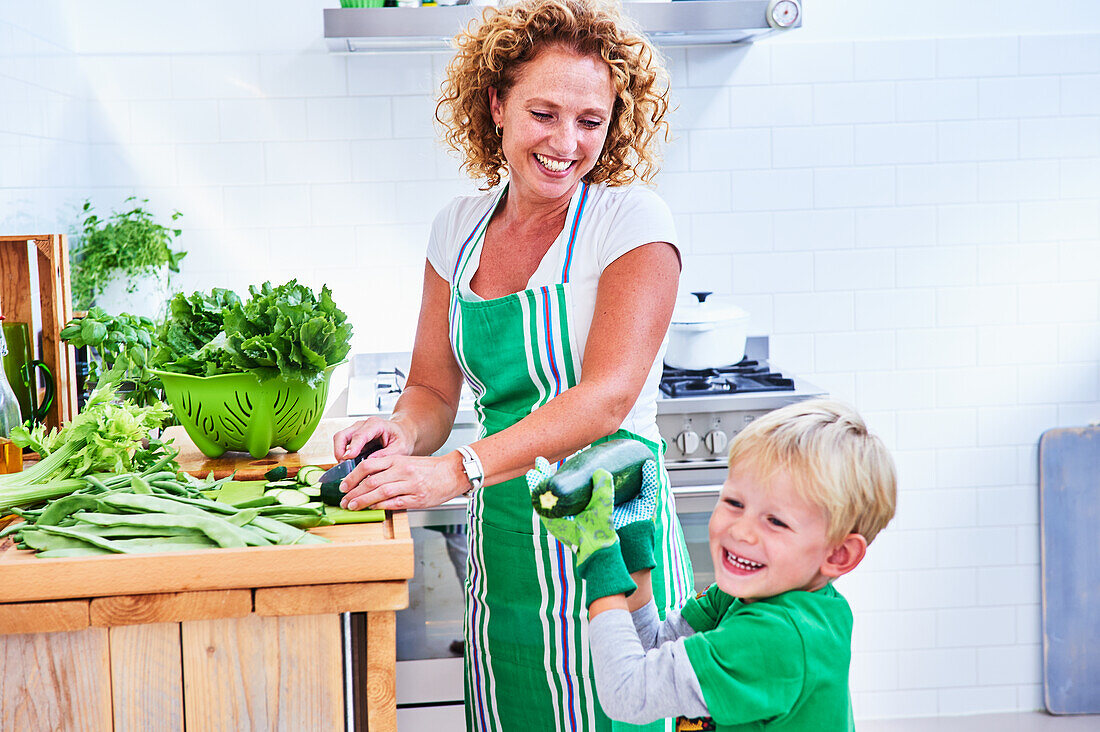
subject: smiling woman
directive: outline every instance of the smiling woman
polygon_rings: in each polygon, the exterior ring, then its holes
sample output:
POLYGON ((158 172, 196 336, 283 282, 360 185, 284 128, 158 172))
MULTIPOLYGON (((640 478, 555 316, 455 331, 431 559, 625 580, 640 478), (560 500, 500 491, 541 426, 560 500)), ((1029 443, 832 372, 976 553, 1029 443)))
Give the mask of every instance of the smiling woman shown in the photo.
POLYGON ((384 443, 343 481, 345 507, 411 508, 436 505, 464 493, 470 495, 465 647, 467 728, 481 730, 612 730, 595 691, 587 649, 586 597, 570 549, 548 534, 534 514, 524 475, 540 457, 559 462, 589 445, 615 438, 635 440, 658 464, 653 516, 654 594, 660 611, 681 605, 692 590, 690 564, 671 501, 655 417, 659 375, 679 276, 677 238, 668 207, 650 190, 628 184, 649 180, 656 171, 658 135, 666 130, 667 87, 654 49, 614 6, 591 0, 530 0, 487 11, 482 24, 460 35, 436 111, 450 145, 462 155, 465 171, 485 183, 486 194, 455 199, 436 216, 429 241, 420 317, 408 380, 390 419, 369 418, 334 436, 337 459, 353 456, 371 439, 384 443), (463 380, 474 392, 481 439, 454 452, 432 457, 451 431, 463 380))

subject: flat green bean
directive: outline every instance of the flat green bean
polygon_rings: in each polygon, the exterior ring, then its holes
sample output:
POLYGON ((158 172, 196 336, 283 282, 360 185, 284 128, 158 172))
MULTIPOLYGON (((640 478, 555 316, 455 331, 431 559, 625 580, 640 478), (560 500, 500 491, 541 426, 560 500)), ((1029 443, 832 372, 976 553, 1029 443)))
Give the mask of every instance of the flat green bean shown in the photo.
MULTIPOLYGON (((115 553, 128 553, 121 549, 111 540, 84 533, 78 529, 66 527, 52 526, 37 527, 37 530, 62 536, 83 540, 90 544, 115 553)), ((104 515, 110 518, 117 518, 110 515, 104 515)))
POLYGON ((329 543, 327 539, 311 534, 279 521, 263 516, 259 516, 253 520, 252 524, 276 534, 279 538, 278 544, 302 544, 329 543))
POLYGON ((122 525, 141 526, 164 526, 194 528, 201 531, 221 547, 228 548, 239 548, 251 545, 260 545, 254 537, 243 534, 239 528, 223 520, 208 516, 207 517, 158 513, 115 515, 82 512, 75 515, 81 521, 103 526, 118 526, 122 525))
POLYGON ((200 497, 196 498, 183 496, 173 496, 172 499, 181 503, 198 507, 213 512, 229 515, 236 513, 238 509, 232 505, 223 503, 200 497))
POLYGON ((251 523, 260 513, 259 509, 245 509, 226 517, 225 520, 239 527, 251 523))
POLYGON ((52 501, 34 523, 37 525, 56 525, 73 513, 80 510, 101 511, 105 505, 95 498, 84 495, 70 495, 52 501))
POLYGON ((140 476, 135 474, 130 477, 130 485, 131 489, 135 494, 152 495, 153 492, 151 486, 140 476))
POLYGON ((153 513, 162 513, 204 517, 209 517, 210 513, 202 509, 171 498, 148 495, 121 493, 103 497, 101 500, 107 505, 114 507, 153 513))
POLYGON ((98 490, 106 492, 110 490, 101 480, 92 475, 84 476, 84 480, 98 490))
POLYGON ((113 554, 116 553, 90 545, 85 544, 83 547, 60 548, 37 551, 35 557, 45 559, 58 558, 66 558, 95 555, 113 554))

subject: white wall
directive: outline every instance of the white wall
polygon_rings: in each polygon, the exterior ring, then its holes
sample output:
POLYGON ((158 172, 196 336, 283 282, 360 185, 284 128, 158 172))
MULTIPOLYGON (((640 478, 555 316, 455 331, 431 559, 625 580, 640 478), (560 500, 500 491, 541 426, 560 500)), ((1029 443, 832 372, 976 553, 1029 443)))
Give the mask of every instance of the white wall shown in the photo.
POLYGON ((79 207, 72 202, 89 191, 86 123, 88 98, 59 8, 45 3, 18 3, 11 0, 0 0, 0 230, 5 234, 53 232, 60 221, 76 218, 79 207))
MULTIPOLYGON (((750 46, 668 50, 679 109, 658 190, 676 212, 686 258, 681 288, 732 293, 753 314, 753 333, 771 334, 774 361, 855 403, 893 447, 901 471, 899 518, 873 545, 867 563, 842 584, 857 613, 852 685, 857 716, 867 718, 1041 708, 1037 470, 1037 439, 1045 429, 1100 419, 1100 3, 1072 0, 1041 16, 1038 2, 890 2, 806 0, 806 28, 750 46)), ((343 56, 324 53, 320 2, 64 3, 65 13, 26 21, 0 0, 0 40, 25 45, 14 67, 0 55, 0 229, 70 227, 73 210, 86 195, 104 209, 136 193, 161 212, 183 211, 184 287, 231 286, 297 276, 314 285, 329 283, 356 326, 356 350, 405 350, 411 346, 427 230, 434 212, 453 194, 474 190, 435 143, 430 111, 447 54, 343 56), (82 78, 22 70, 70 66, 75 56, 82 78), (29 95, 40 102, 29 121, 16 111, 29 95)))

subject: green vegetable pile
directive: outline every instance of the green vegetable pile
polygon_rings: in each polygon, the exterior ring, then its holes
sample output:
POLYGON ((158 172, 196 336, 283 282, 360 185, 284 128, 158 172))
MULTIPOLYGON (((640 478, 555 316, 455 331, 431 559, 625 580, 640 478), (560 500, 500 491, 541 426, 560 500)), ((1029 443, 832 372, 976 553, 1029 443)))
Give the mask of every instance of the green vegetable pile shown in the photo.
POLYGON ((319 297, 309 288, 293 280, 275 287, 269 282, 249 287, 250 298, 242 302, 232 291, 215 289, 209 294, 176 295, 169 304, 169 315, 158 336, 160 346, 154 356, 154 366, 163 370, 199 376, 246 372, 255 374, 261 381, 280 375, 288 379, 297 379, 312 385, 319 382, 325 369, 342 361, 349 351, 352 328, 345 313, 335 306, 328 286, 323 286, 319 297))
POLYGON ((63 430, 47 432, 42 424, 29 431, 23 426, 16 427, 9 436, 17 446, 33 448, 42 458, 24 471, 0 476, 0 510, 29 505, 69 493, 83 485, 81 477, 99 473, 124 473, 154 462, 165 464, 173 458, 175 453, 165 455, 167 447, 155 439, 144 444, 152 430, 160 428, 172 412, 162 403, 146 406, 119 400, 117 392, 119 371, 107 373, 91 394, 85 407, 63 430))
POLYGON ((205 492, 216 488, 220 482, 198 482, 191 478, 179 479, 176 473, 162 465, 155 465, 144 471, 97 477, 87 476, 77 491, 49 502, 40 509, 16 511, 25 521, 7 526, 0 536, 11 534, 20 548, 33 549, 40 558, 184 551, 208 548, 239 548, 251 546, 328 543, 327 539, 307 533, 305 528, 332 523, 320 509, 274 505, 251 507, 217 502, 206 497, 205 492))
POLYGON ((153 363, 164 370, 200 376, 209 376, 235 371, 224 335, 224 315, 231 306, 240 304, 240 297, 229 289, 213 288, 210 293, 194 292, 190 295, 179 294, 170 299, 167 318, 157 334, 158 346, 153 356, 153 363))

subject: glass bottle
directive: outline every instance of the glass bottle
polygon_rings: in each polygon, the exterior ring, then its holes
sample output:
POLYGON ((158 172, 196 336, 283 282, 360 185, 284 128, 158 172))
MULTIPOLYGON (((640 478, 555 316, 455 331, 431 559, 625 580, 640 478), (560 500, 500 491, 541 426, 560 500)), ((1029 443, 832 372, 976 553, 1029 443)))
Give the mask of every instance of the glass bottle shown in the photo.
POLYGON ((12 429, 22 423, 19 405, 16 396, 9 383, 1 362, 8 352, 6 341, 3 334, 2 322, 4 318, 0 314, 0 474, 18 472, 22 471, 22 449, 13 443, 9 438, 12 429))

